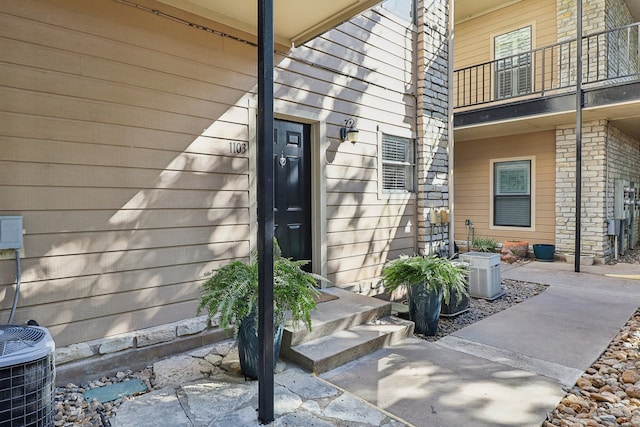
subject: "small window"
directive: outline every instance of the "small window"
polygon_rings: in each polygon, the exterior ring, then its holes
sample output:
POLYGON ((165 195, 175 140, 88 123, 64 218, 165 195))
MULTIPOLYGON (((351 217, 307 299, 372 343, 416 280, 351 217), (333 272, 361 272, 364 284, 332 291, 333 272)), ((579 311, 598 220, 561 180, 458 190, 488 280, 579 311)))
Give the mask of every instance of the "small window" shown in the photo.
POLYGON ((518 161, 498 162, 494 163, 494 204, 493 211, 494 215, 493 222, 497 226, 531 227, 531 160, 518 161))
POLYGON ((388 135, 382 135, 382 188, 385 193, 412 192, 414 188, 414 170, 415 166, 414 159, 414 147, 413 140, 406 138, 388 135))

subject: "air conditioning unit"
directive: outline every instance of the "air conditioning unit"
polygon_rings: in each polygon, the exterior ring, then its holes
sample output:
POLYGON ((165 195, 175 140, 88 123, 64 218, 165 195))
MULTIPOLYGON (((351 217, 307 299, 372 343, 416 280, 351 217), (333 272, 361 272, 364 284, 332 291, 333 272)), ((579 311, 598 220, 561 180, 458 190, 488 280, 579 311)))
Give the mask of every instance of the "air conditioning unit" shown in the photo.
POLYGON ((502 289, 501 285, 500 264, 500 255, 491 253, 479 252, 468 252, 460 255, 460 260, 469 263, 469 294, 473 297, 494 300, 506 294, 502 289))
POLYGON ((54 425, 55 370, 53 353, 55 346, 51 336, 45 328, 33 326, 0 325, 0 426, 15 427, 50 427, 54 425))

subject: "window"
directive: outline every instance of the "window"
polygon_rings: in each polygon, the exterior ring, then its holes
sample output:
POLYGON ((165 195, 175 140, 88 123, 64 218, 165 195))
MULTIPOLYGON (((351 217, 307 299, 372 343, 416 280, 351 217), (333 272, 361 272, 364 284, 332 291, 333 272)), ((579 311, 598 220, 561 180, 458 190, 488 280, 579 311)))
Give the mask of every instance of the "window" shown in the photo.
POLYGON ((531 160, 520 160, 516 161, 494 162, 493 196, 493 222, 495 226, 531 227, 531 160))
POLYGON ((502 35, 496 36, 494 40, 495 76, 495 95, 496 99, 500 99, 530 93, 531 91, 532 68, 531 45, 531 25, 502 35))
POLYGON ((415 10, 414 12, 415 7, 414 0, 386 0, 381 3, 380 7, 386 10, 408 22, 414 23, 415 10))
POLYGON ((412 192, 414 188, 414 145, 412 139, 382 134, 382 190, 386 193, 401 193, 412 192))

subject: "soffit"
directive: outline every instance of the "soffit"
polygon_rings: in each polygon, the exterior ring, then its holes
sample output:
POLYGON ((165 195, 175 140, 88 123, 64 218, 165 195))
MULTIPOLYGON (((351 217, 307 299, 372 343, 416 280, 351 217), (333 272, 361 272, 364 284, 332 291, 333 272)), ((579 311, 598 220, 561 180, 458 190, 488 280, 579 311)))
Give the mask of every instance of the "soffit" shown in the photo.
MULTIPOLYGON (((382 0, 332 0, 312 1, 290 0, 274 0, 274 37, 277 44, 288 46, 297 46, 323 33, 380 2, 382 0)), ((253 36, 257 36, 257 0, 158 0, 161 2, 177 8, 223 24, 253 36)))

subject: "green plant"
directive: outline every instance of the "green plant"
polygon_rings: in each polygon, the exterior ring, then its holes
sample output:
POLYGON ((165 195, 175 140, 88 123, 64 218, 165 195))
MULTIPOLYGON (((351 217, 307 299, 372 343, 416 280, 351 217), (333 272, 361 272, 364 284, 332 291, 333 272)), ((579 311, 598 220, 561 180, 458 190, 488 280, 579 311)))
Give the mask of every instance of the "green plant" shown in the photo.
MULTIPOLYGON (((227 328, 235 318, 234 335, 237 336, 240 324, 248 316, 254 312, 257 316, 258 296, 258 271, 257 254, 254 252, 249 263, 235 261, 204 275, 205 281, 201 286, 201 293, 197 313, 201 313, 203 309, 207 309, 209 318, 219 314, 220 327, 227 328)), ((278 322, 284 321, 285 315, 289 311, 294 325, 303 322, 307 328, 311 331, 311 311, 317 306, 314 297, 319 294, 316 288, 318 281, 327 281, 323 277, 303 270, 302 268, 309 261, 296 261, 283 257, 276 240, 274 242, 274 278, 273 293, 275 317, 278 322)))
POLYGON ((441 292, 445 303, 449 304, 452 292, 456 295, 456 300, 458 304, 467 293, 466 278, 466 268, 455 264, 450 259, 431 256, 408 256, 404 255, 387 263, 382 272, 385 279, 385 287, 389 293, 401 287, 418 286, 424 286, 429 292, 441 292))
POLYGON ((489 237, 483 237, 479 236, 472 239, 471 245, 474 250, 478 252, 495 252, 498 244, 496 240, 489 237))

